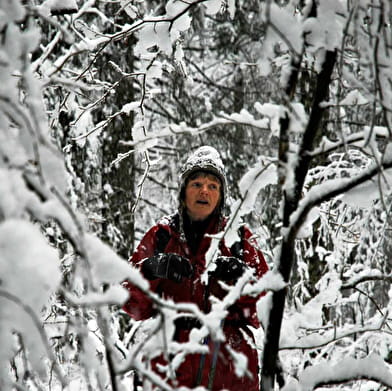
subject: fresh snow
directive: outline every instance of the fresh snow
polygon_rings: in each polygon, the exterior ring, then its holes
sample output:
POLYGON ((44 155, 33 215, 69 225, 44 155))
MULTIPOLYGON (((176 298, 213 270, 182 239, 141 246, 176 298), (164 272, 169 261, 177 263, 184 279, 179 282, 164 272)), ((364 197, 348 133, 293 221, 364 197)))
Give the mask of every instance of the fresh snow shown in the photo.
MULTIPOLYGON (((106 358, 110 357, 123 391, 131 389, 131 371, 136 370, 163 390, 174 390, 167 383, 151 371, 146 362, 162 353, 174 355, 171 364, 159 369, 170 378, 189 353, 207 351, 202 339, 209 335, 221 343, 226 343, 221 326, 229 308, 241 295, 266 293, 257 302, 257 315, 263 326, 267 328, 273 293, 288 286, 277 271, 281 253, 281 240, 296 231, 297 275, 291 286, 281 331, 280 346, 284 369, 290 381, 283 390, 311 390, 332 384, 341 390, 344 382, 363 379, 360 389, 392 388, 390 320, 392 289, 370 317, 370 301, 378 296, 368 281, 384 280, 387 289, 392 277, 385 261, 390 217, 391 169, 386 169, 321 206, 317 203, 384 163, 392 164, 390 136, 392 108, 390 42, 377 30, 391 27, 386 23, 371 23, 382 19, 381 8, 368 1, 353 9, 340 0, 324 0, 317 3, 317 17, 307 17, 311 1, 299 12, 292 1, 283 6, 272 2, 261 2, 259 12, 251 16, 266 29, 262 42, 250 42, 248 55, 255 62, 238 64, 244 72, 251 65, 261 74, 277 81, 275 99, 257 102, 250 101, 236 112, 215 112, 208 89, 201 94, 211 112, 210 121, 203 123, 198 118, 193 126, 183 122, 165 123, 152 127, 144 106, 152 96, 165 93, 160 78, 177 67, 186 80, 185 88, 198 88, 191 74, 185 42, 191 26, 196 28, 193 10, 200 10, 200 24, 226 8, 231 21, 239 13, 234 0, 208 0, 201 3, 169 0, 158 16, 141 1, 119 2, 131 19, 130 24, 114 22, 91 0, 79 5, 73 0, 45 0, 38 6, 29 6, 28 14, 19 0, 4 3, 0 17, 2 35, 0 55, 0 320, 0 389, 70 390, 105 389, 110 381, 106 358), (230 204, 231 211, 226 229, 213 237, 207 257, 208 266, 213 269, 219 241, 223 237, 229 245, 238 240, 237 230, 248 214, 260 219, 256 206, 263 189, 284 180, 282 189, 289 200, 294 198, 295 183, 294 170, 298 164, 298 143, 309 119, 307 110, 301 102, 282 100, 282 93, 293 63, 303 51, 303 65, 315 72, 320 71, 327 50, 346 51, 356 40, 359 45, 343 59, 363 78, 343 69, 330 87, 330 101, 322 103, 322 108, 334 110, 339 118, 352 119, 351 112, 357 111, 358 123, 354 126, 342 122, 336 141, 323 135, 308 157, 330 156, 325 165, 319 166, 307 177, 299 207, 291 214, 289 226, 281 227, 273 248, 267 250, 275 261, 270 272, 258 281, 247 271, 234 286, 221 285, 228 292, 223 301, 211 296, 212 311, 206 315, 190 303, 176 303, 148 293, 149 284, 140 273, 90 231, 88 217, 76 211, 79 199, 68 191, 74 186, 70 161, 65 168, 63 153, 71 157, 72 148, 85 148, 98 162, 101 143, 110 120, 135 114, 131 142, 121 144, 132 150, 116 160, 160 146, 164 138, 184 135, 205 138, 218 128, 243 127, 275 138, 280 136, 280 121, 285 114, 290 118, 288 162, 278 164, 276 156, 261 156, 244 174, 239 183, 240 199, 230 204), (109 43, 130 43, 132 35, 137 41, 133 54, 139 58, 137 79, 143 80, 141 94, 110 113, 98 124, 94 122, 95 99, 110 86, 99 79, 94 64, 81 78, 73 63, 90 61, 109 43), (144 291, 161 311, 158 316, 145 322, 133 323, 124 340, 133 341, 128 347, 118 341, 119 317, 112 305, 120 308, 129 295, 120 283, 127 279, 144 291), (203 328, 192 330, 189 340, 182 344, 172 341, 175 318, 191 315, 201 321, 203 328), (66 137, 57 120, 60 109, 76 115, 63 151, 53 144, 50 136, 66 137), (69 97, 60 105, 53 93, 53 86, 69 91, 69 97), (322 276, 309 288, 309 268, 315 266, 321 270, 322 276), (11 359, 19 375, 32 375, 25 383, 9 376, 11 359), (113 23, 117 33, 101 33, 93 18, 106 25, 113 23), (64 271, 72 274, 68 292, 63 285, 64 271), (378 121, 368 121, 366 115, 372 104, 378 121), (74 15, 52 16, 65 9, 75 11, 74 15), (92 99, 84 108, 81 92, 92 99), (61 240, 63 254, 51 244, 61 240), (342 82, 342 95, 337 99, 337 83, 342 82), (366 19, 370 36, 359 21, 366 19), (91 24, 77 27, 78 20, 85 24, 86 15, 91 24), (175 68, 165 60, 174 57, 175 68), (366 14, 370 8, 373 18, 366 14)), ((229 348, 238 376, 247 374, 246 357, 229 348)), ((102 185, 106 196, 112 196, 118 190, 107 183, 102 185)), ((383 1, 385 15, 391 15, 391 2, 383 1)), ((221 159, 209 150, 215 164, 223 168, 221 159)), ((125 75, 120 65, 110 62, 120 75, 125 75)), ((156 169, 160 160, 155 157, 148 162, 156 169)), ((198 44, 207 38, 195 30, 198 44)))
POLYGON ((318 364, 305 369, 300 375, 298 384, 291 383, 284 387, 281 391, 311 391, 324 384, 346 382, 353 379, 364 379, 375 380, 382 384, 388 388, 392 388, 392 373, 381 357, 375 354, 372 354, 363 359, 357 359, 349 357, 344 359, 332 366, 328 363, 318 364))

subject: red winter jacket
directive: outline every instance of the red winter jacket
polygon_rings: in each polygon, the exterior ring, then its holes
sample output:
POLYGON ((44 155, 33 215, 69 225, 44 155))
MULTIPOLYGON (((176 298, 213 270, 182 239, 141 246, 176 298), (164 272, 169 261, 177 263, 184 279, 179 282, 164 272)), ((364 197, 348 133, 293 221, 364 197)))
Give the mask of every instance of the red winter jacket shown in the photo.
MULTIPOLYGON (((183 279, 180 284, 167 279, 156 279, 150 282, 151 291, 177 302, 194 303, 206 314, 210 309, 209 297, 213 295, 222 299, 225 293, 214 278, 210 277, 208 286, 201 283, 200 278, 205 269, 205 256, 212 240, 204 235, 196 253, 192 254, 186 242, 182 239, 176 223, 178 215, 162 219, 146 233, 129 262, 140 268, 140 261, 145 258, 153 256, 157 246, 157 231, 163 228, 169 233, 169 238, 163 252, 179 254, 189 259, 194 269, 194 273, 191 279, 183 279)), ((224 322, 223 329, 226 341, 219 346, 219 352, 214 375, 212 391, 224 389, 234 391, 259 391, 258 372, 258 359, 257 352, 246 342, 243 332, 250 336, 252 335, 247 326, 259 327, 256 312, 256 303, 258 298, 243 296, 229 309, 229 313, 224 322), (235 373, 234 364, 226 348, 226 344, 236 351, 245 354, 248 359, 248 376, 238 377, 235 373)), ((178 385, 192 388, 200 385, 207 388, 212 365, 214 351, 217 350, 212 340, 208 341, 210 354, 203 357, 199 354, 189 354, 179 368, 177 374, 178 385), (197 381, 199 368, 202 368, 201 382, 197 381)), ((144 320, 150 318, 154 314, 152 302, 146 297, 144 293, 129 283, 125 283, 131 295, 123 308, 132 317, 137 320, 144 320)), ((243 252, 243 261, 255 270, 255 276, 260 277, 269 269, 261 252, 256 245, 249 230, 244 227, 242 235, 241 245, 243 252)), ((189 328, 185 327, 176 331, 176 341, 181 342, 188 342, 189 328)), ((216 217, 208 226, 206 233, 211 234, 217 233, 218 226, 216 217)), ((222 256, 232 256, 231 251, 222 240, 219 248, 222 256)), ((164 363, 162 357, 159 362, 164 363)))

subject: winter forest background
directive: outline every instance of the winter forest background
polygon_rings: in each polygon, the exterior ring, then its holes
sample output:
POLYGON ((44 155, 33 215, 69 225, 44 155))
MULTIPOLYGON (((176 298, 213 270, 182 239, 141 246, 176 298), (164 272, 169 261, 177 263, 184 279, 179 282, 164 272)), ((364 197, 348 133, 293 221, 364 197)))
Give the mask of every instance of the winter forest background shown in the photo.
MULTIPOLYGON (((0 390, 40 390, 132 390, 134 373, 145 379, 144 390, 154 384, 167 391, 173 388, 149 371, 149 360, 161 352, 174 354, 173 367, 161 369, 169 377, 184 354, 201 346, 197 339, 182 345, 172 343, 173 317, 179 313, 193 313, 213 335, 220 336, 216 326, 225 309, 242 291, 269 292, 260 300, 258 314, 265 329, 255 330, 262 368, 259 379, 264 390, 381 390, 392 389, 392 239, 392 25, 391 0, 168 0, 90 0, 82 2, 51 0, 0 1, 0 390), (176 210, 178 170, 189 152, 205 143, 221 151, 231 187, 227 213, 231 217, 226 239, 235 240, 237 226, 244 220, 256 235, 272 271, 255 285, 242 277, 227 300, 214 302, 214 313, 201 315, 192 305, 179 306, 152 296, 159 310, 158 323, 148 325, 130 320, 120 309, 127 296, 120 283, 127 278, 145 290, 148 283, 125 262, 145 231, 160 217, 176 210)), ((246 363, 238 356, 238 372, 246 370, 246 363)))

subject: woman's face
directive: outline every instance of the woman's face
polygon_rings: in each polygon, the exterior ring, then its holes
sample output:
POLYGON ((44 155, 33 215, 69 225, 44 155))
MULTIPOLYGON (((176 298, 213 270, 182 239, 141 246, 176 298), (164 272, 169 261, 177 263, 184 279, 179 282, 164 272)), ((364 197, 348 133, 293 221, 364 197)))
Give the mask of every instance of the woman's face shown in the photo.
POLYGON ((201 174, 195 178, 190 179, 185 188, 185 205, 188 214, 192 220, 204 220, 212 213, 220 202, 221 194, 221 185, 219 179, 210 174, 201 174))

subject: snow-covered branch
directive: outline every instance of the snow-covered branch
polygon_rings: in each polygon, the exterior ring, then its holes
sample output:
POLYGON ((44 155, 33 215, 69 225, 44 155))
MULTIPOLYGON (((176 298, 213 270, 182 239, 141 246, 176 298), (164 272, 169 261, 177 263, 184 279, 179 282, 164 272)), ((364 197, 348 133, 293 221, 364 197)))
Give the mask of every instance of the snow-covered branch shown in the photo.
POLYGON ((301 338, 293 344, 288 344, 288 341, 280 345, 280 350, 292 350, 301 349, 299 350, 310 349, 310 350, 323 347, 332 343, 335 343, 345 338, 350 338, 357 335, 366 333, 375 332, 383 333, 383 327, 386 321, 387 315, 385 315, 377 324, 373 326, 363 327, 352 327, 348 330, 345 329, 343 330, 335 328, 322 333, 313 333, 301 338))
POLYGON ((306 217, 308 212, 315 206, 319 205, 323 202, 327 201, 334 197, 338 196, 370 180, 380 173, 382 169, 387 169, 392 167, 392 156, 386 156, 382 162, 380 167, 376 162, 353 178, 346 178, 334 179, 321 184, 313 186, 310 190, 300 202, 296 211, 291 215, 290 222, 290 226, 289 235, 296 234, 302 223, 306 217))
MULTIPOLYGON (((67 386, 67 382, 63 372, 59 365, 57 360, 50 346, 49 345, 47 336, 42 326, 41 321, 32 307, 22 301, 19 297, 5 290, 0 288, 0 299, 7 300, 17 305, 20 309, 26 313, 33 324, 36 331, 39 335, 41 339, 41 342, 45 349, 46 354, 51 362, 58 379, 63 387, 67 386)), ((17 325, 13 326, 19 329, 17 325)))
POLYGON ((267 119, 256 120, 250 113, 245 110, 238 114, 235 113, 231 115, 222 114, 215 116, 215 118, 208 122, 197 127, 191 127, 184 123, 178 124, 172 124, 155 132, 150 132, 136 140, 124 143, 122 144, 137 148, 144 148, 146 145, 153 146, 157 144, 158 140, 171 136, 180 136, 186 134, 198 135, 223 125, 244 125, 249 126, 263 130, 269 130, 269 120, 267 119))
POLYGON ((290 383, 281 390, 284 391, 293 391, 297 390, 306 391, 311 391, 319 387, 326 386, 335 385, 356 380, 373 380, 388 388, 392 388, 392 375, 389 368, 381 357, 375 354, 372 354, 367 357, 362 359, 356 359, 349 357, 342 360, 333 366, 328 363, 320 364, 307 368, 300 374, 298 384, 290 383))
MULTIPOLYGON (((389 366, 376 354, 363 360, 345 359, 348 354, 360 358, 365 350, 390 355, 391 335, 385 314, 391 314, 390 281, 390 189, 388 182, 392 158, 389 154, 392 117, 391 68, 390 0, 363 0, 360 5, 335 1, 275 2, 203 0, 154 2, 154 11, 146 1, 103 2, 86 1, 77 8, 75 0, 48 0, 37 6, 14 0, 3 5, 0 75, 0 266, 0 315, 6 331, 0 335, 0 388, 23 390, 53 388, 63 366, 79 375, 80 388, 127 388, 131 369, 164 391, 171 391, 175 372, 188 354, 205 352, 208 347, 201 342, 208 335, 223 344, 221 324, 231 304, 242 295, 255 295, 271 289, 260 313, 276 307, 263 344, 266 391, 276 373, 276 358, 279 347, 289 357, 283 365, 292 374, 309 364, 296 388, 309 389, 368 378, 392 388, 389 366), (213 312, 206 314, 188 303, 176 303, 149 292, 149 283, 124 261, 141 231, 163 211, 169 212, 177 200, 175 187, 161 185, 173 182, 178 162, 186 151, 203 142, 214 143, 223 155, 229 179, 243 177, 233 193, 243 199, 234 204, 226 231, 212 239, 215 246, 223 236, 228 244, 238 239, 237 232, 241 217, 267 228, 265 241, 275 249, 277 267, 257 282, 247 275, 234 286, 220 285, 228 295, 221 300, 211 298, 213 312), (115 350, 125 326, 117 313, 108 313, 109 305, 122 306, 127 293, 119 284, 127 278, 153 302, 158 314, 145 339, 122 349, 123 361, 115 350), (200 324, 184 344, 173 341, 175 321, 188 317, 200 324), (300 236, 300 230, 313 207, 329 200, 318 220, 313 220, 309 236, 300 236), (164 379, 150 369, 149 360, 159 354, 173 358, 168 367, 161 367, 164 379), (367 210, 357 202, 370 194, 363 188, 384 192, 367 210), (120 257, 113 251, 120 238, 130 237, 120 257), (131 221, 121 232, 112 220, 131 221), (140 169, 139 152, 145 153, 146 171, 140 169), (296 265, 293 284, 288 284, 291 265, 296 265), (51 315, 48 323, 40 318, 42 308, 51 315), (30 379, 14 379, 23 372, 29 370, 30 379), (20 337, 15 357, 14 330, 20 337), (156 171, 160 181, 146 181, 156 171), (122 173, 115 185, 109 176, 122 173), (142 196, 142 189, 151 186, 154 190, 142 196), (56 374, 46 382, 42 373, 56 374), (282 338, 276 334, 283 321, 282 338), (106 244, 97 238, 107 233, 106 244), (300 358, 297 349, 306 350, 300 358), (249 169, 249 162, 259 161, 249 169), (115 198, 122 191, 124 199, 115 198), (377 162, 364 169, 369 161, 377 162)), ((246 364, 229 348, 237 372, 246 373, 246 364)))
POLYGON ((214 263, 213 263, 218 252, 219 242, 223 237, 230 247, 238 238, 238 230, 241 222, 241 218, 252 211, 257 196, 262 188, 277 181, 276 168, 273 163, 264 163, 261 159, 255 166, 244 175, 240 182, 240 186, 242 198, 232 205, 230 216, 222 232, 212 237, 212 241, 206 256, 207 267, 202 278, 206 281, 208 272, 214 263))
POLYGON ((392 284, 392 274, 385 274, 381 272, 378 270, 375 270, 371 271, 367 271, 351 278, 349 280, 342 284, 341 289, 352 289, 356 287, 357 285, 365 282, 374 281, 384 281, 391 282, 392 284))
POLYGON ((385 138, 389 138, 388 130, 386 127, 376 126, 372 127, 364 126, 364 130, 347 136, 342 140, 336 141, 332 141, 328 140, 326 136, 323 137, 317 148, 307 153, 309 156, 314 157, 324 154, 332 153, 340 148, 344 147, 348 145, 352 145, 356 146, 360 148, 366 148, 370 141, 374 141, 376 137, 385 138))

